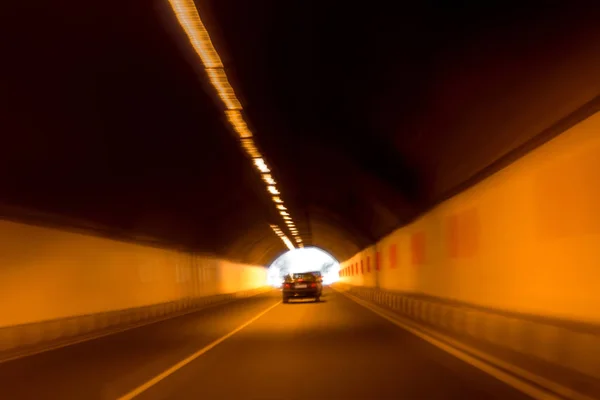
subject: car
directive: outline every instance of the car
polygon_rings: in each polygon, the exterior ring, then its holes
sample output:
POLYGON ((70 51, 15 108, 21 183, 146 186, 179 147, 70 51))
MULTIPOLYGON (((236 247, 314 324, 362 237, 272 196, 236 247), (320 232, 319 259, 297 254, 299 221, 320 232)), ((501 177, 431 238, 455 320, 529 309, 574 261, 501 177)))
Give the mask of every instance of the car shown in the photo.
POLYGON ((282 299, 283 303, 288 303, 290 299, 309 298, 314 298, 315 302, 319 302, 322 294, 322 280, 320 273, 306 272, 304 273, 295 273, 291 276, 288 276, 284 281, 282 289, 282 299))

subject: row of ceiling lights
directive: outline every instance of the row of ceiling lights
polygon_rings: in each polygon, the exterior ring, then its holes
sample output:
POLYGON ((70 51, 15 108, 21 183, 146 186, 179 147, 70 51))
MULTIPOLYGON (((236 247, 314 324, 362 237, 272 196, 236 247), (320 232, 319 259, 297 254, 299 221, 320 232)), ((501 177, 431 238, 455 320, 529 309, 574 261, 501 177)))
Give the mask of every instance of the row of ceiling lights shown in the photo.
MULTIPOLYGON (((225 115, 233 128, 240 138, 241 146, 252 159, 255 167, 260 173, 268 191, 278 211, 299 247, 303 247, 303 243, 298 231, 282 199, 279 191, 264 158, 257 149, 253 139, 253 134, 249 129, 242 115, 242 106, 228 80, 221 60, 199 15, 193 0, 169 0, 176 17, 186 33, 194 49, 201 59, 210 81, 226 108, 225 115)), ((277 225, 270 226, 290 250, 294 248, 293 244, 277 225)))
POLYGON ((294 249, 294 246, 287 236, 281 230, 277 225, 270 225, 272 229, 275 233, 278 237, 279 236, 284 243, 290 250, 294 249))

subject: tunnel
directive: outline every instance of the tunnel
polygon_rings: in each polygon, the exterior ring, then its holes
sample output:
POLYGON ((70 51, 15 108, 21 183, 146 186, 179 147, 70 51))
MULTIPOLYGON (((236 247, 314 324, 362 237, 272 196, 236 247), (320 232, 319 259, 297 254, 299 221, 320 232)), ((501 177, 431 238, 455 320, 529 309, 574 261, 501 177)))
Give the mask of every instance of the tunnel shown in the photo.
POLYGON ((268 284, 277 287, 281 287, 286 277, 298 273, 315 273, 322 279, 324 284, 329 285, 339 281, 340 275, 340 263, 329 253, 317 247, 304 247, 287 251, 272 262, 268 267, 267 278, 268 284))
POLYGON ((474 399, 600 399, 600 23, 600 5, 593 2, 447 2, 369 3, 256 0, 110 0, 91 2, 61 1, 3 3, 1 14, 0 117, 0 397, 14 399, 474 399), (322 296, 314 302, 282 303, 282 271, 322 271, 322 296), (315 250, 329 257, 284 267, 287 256, 315 250))

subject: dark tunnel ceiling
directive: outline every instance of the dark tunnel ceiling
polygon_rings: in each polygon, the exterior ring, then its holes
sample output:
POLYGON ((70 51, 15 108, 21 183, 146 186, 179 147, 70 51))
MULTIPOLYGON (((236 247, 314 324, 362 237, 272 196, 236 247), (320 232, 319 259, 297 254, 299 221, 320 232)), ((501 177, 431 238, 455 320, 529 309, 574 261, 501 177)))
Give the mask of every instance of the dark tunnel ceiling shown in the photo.
MULTIPOLYGON (((305 243, 318 245, 342 260, 415 217, 497 165, 498 160, 543 134, 569 115, 579 116, 597 109, 600 80, 600 10, 568 2, 515 3, 477 2, 475 7, 448 2, 421 2, 417 5, 311 1, 249 1, 217 0, 196 2, 245 110, 258 144, 272 166, 305 243)), ((89 2, 66 0, 51 2, 8 2, 1 13, 2 61, 0 69, 2 134, 0 185, 2 203, 33 212, 35 222, 67 227, 71 220, 85 221, 86 229, 124 237, 152 237, 167 245, 213 253, 239 261, 264 264, 286 249, 267 224, 281 223, 260 181, 227 126, 213 92, 166 1, 112 0, 89 2)), ((13 208, 2 213, 10 219, 26 218, 13 208)))

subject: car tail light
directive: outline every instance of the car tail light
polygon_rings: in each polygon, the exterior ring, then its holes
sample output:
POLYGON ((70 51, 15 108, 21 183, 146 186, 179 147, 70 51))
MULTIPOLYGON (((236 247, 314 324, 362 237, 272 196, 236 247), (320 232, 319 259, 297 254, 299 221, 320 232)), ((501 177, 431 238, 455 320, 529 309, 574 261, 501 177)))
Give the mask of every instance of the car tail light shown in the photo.
POLYGON ((285 283, 287 284, 284 284, 284 288, 290 288, 290 284, 289 283, 285 283))
POLYGON ((310 286, 312 288, 316 287, 318 285, 315 283, 311 283, 310 286))

